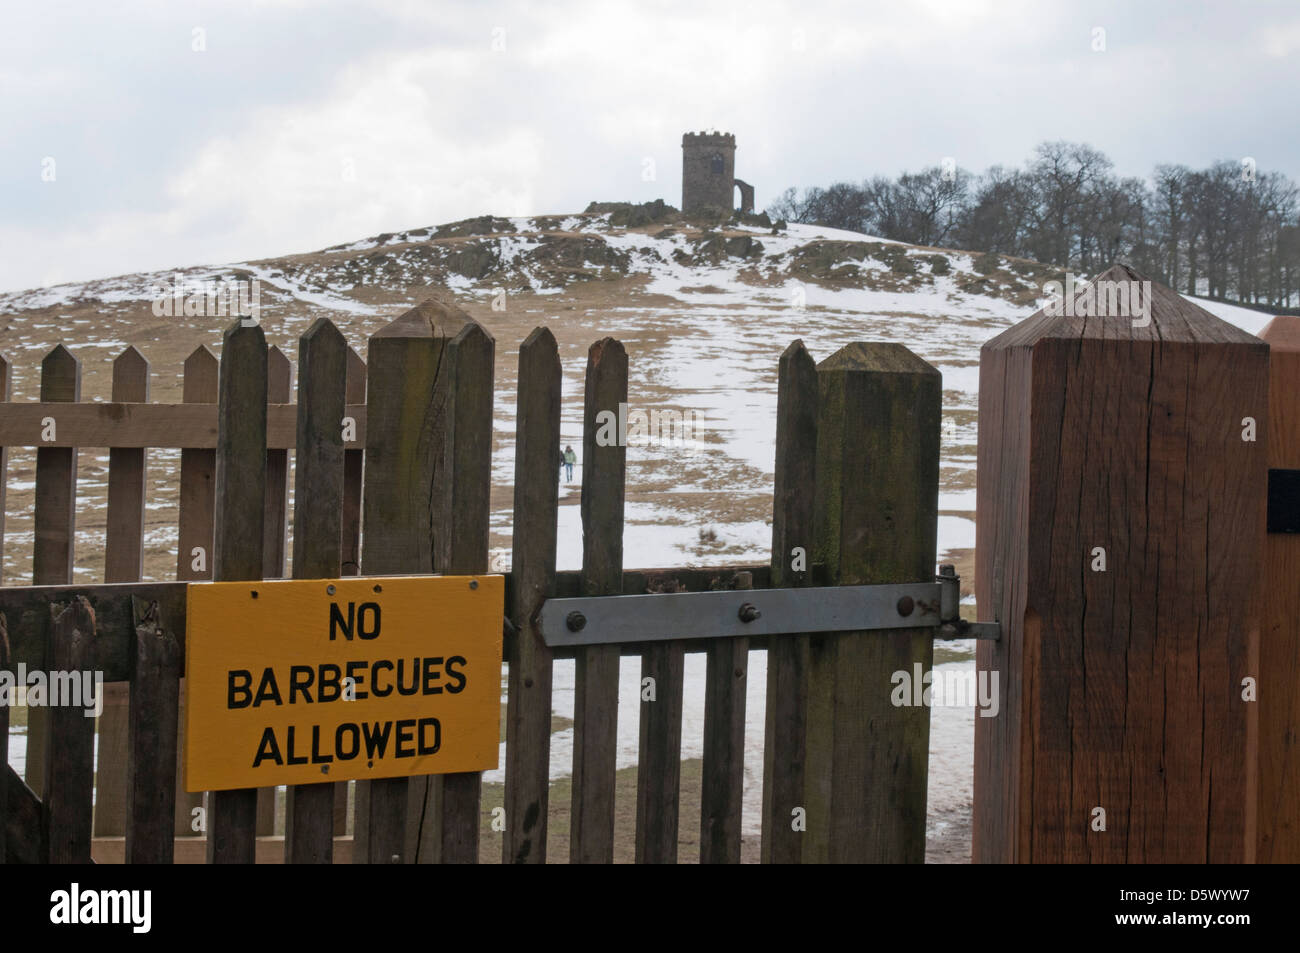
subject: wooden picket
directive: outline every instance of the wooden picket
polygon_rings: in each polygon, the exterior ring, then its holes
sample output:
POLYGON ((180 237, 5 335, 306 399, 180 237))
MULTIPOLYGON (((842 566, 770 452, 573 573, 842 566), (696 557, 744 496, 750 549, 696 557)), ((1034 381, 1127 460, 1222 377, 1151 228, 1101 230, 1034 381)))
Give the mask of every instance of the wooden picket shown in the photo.
MULTIPOLYGON (((4 442, 0 442, 0 571, 3 567, 4 547, 4 515, 6 511, 6 499, 8 476, 8 447, 4 442)), ((0 404, 7 410, 12 394, 12 378, 10 362, 0 354, 0 404)), ((0 578, 0 586, 4 580, 0 578)))
MULTIPOLYGON (((341 575, 344 503, 345 453, 342 426, 347 396, 346 369, 350 352, 342 333, 327 319, 318 319, 301 339, 299 352, 298 433, 295 465, 293 578, 298 579, 334 578, 341 575)), ((334 838, 339 826, 335 815, 336 783, 325 782, 288 788, 286 795, 285 820, 285 863, 332 863, 334 838)))
MULTIPOLYGON (((266 487, 264 503, 264 521, 263 578, 284 578, 286 566, 286 552, 289 464, 287 448, 268 448, 266 452, 266 487)), ((288 359, 276 345, 268 347, 267 360, 267 392, 268 412, 270 405, 284 405, 290 403, 292 390, 292 367, 288 359)), ((275 831, 277 788, 259 788, 257 803, 257 832, 259 836, 273 835, 275 831)))
MULTIPOLYGON (((215 479, 215 445, 211 447, 183 447, 180 456, 177 561, 176 579, 181 580, 210 580, 214 537, 215 479)), ((219 360, 207 346, 200 344, 189 356, 183 364, 182 400, 184 404, 217 404, 219 360)), ((175 832, 179 838, 195 834, 193 820, 196 811, 204 818, 205 800, 204 794, 185 792, 179 767, 177 777, 175 832)), ((185 695, 183 678, 179 695, 178 758, 184 758, 183 724, 185 695)))
MULTIPOLYGON (((263 574, 266 480, 268 355, 264 332, 260 325, 246 326, 241 322, 228 329, 224 337, 219 372, 218 417, 214 516, 213 577, 215 581, 259 580, 263 574)), ((258 797, 256 788, 210 792, 207 814, 207 856, 210 863, 254 863, 258 797)))
MULTIPOLYGON (((104 579, 106 583, 139 582, 143 569, 143 548, 145 501, 146 448, 113 448, 109 450, 109 476, 104 579)), ((129 686, 125 683, 110 683, 107 687, 104 708, 99 720, 94 831, 96 837, 124 835, 126 830, 127 748, 129 737, 129 686)), ((113 363, 112 400, 116 402, 148 403, 150 391, 150 364, 136 348, 129 346, 113 363)))
MULTIPOLYGON (((818 382, 815 362, 801 341, 794 342, 783 352, 778 369, 778 400, 771 567, 774 588, 812 585, 813 521, 813 494, 807 488, 815 486, 818 412, 818 382)), ((768 650, 762 822, 762 861, 769 863, 798 863, 801 858, 803 835, 794 825, 795 812, 804 808, 809 636, 794 635, 773 643, 768 650)))
MULTIPOLYGON (((748 673, 749 638, 741 637, 710 640, 706 652, 706 678, 701 802, 700 863, 737 863, 741 862, 745 711, 748 673)), ((753 572, 738 572, 733 586, 738 590, 753 589, 753 572)))
MULTIPOLYGON (((75 448, 41 446, 37 451, 34 521, 33 585, 71 583, 75 538, 75 505, 77 470, 77 452, 75 448)), ((40 392, 41 403, 80 401, 81 368, 79 361, 60 343, 42 360, 40 392)), ((49 709, 34 708, 29 712, 28 727, 29 750, 26 773, 27 783, 39 797, 43 792, 47 765, 46 750, 49 741, 49 709)))
POLYGON ((127 863, 171 863, 174 857, 174 817, 178 798, 177 777, 180 729, 180 685, 182 670, 181 647, 173 628, 179 620, 155 603, 136 597, 132 599, 131 619, 134 630, 134 663, 131 673, 130 725, 127 764, 127 811, 124 848, 127 863))
MULTIPOLYGON (((623 531, 626 448, 617 442, 603 446, 597 443, 598 414, 628 400, 628 359, 622 344, 607 337, 592 345, 588 354, 584 408, 583 467, 581 501, 583 536, 582 594, 588 596, 623 593, 623 531)), ((571 863, 607 863, 613 861, 615 818, 614 792, 620 652, 618 646, 606 645, 581 648, 576 655, 576 677, 570 844, 571 863)))
POLYGON ((520 346, 518 385, 519 420, 516 433, 512 572, 513 626, 515 637, 506 647, 506 660, 509 666, 505 796, 506 817, 515 819, 504 831, 503 860, 508 863, 546 863, 553 666, 552 654, 542 639, 536 616, 544 601, 555 594, 559 468, 554 465, 556 448, 560 446, 562 375, 556 340, 548 329, 536 328, 520 346))

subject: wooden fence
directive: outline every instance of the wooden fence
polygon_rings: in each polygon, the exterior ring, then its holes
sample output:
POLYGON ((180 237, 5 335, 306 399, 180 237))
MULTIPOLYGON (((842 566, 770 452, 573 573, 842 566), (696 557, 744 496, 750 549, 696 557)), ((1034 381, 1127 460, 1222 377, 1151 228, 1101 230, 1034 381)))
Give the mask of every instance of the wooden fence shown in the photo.
MULTIPOLYGON (((428 301, 374 334, 365 365, 330 322, 319 319, 299 342, 297 404, 290 404, 289 364, 255 326, 227 330, 219 360, 202 347, 187 361, 183 405, 148 404, 148 364, 131 348, 117 360, 111 403, 80 403, 78 363, 61 345, 44 359, 39 403, 8 402, 0 415, 0 446, 37 446, 34 587, 0 589, 0 667, 94 669, 129 688, 129 705, 101 723, 98 795, 92 813, 94 726, 79 710, 32 711, 25 785, 7 765, 0 789, 0 858, 83 861, 114 843, 126 861, 163 862, 202 845, 210 862, 476 862, 481 855, 481 776, 475 773, 356 782, 348 837, 345 784, 308 784, 288 790, 284 838, 270 835, 273 801, 253 790, 210 793, 204 839, 186 838, 196 806, 175 784, 188 579, 247 580, 284 575, 289 457, 294 449, 293 575, 487 573, 495 340, 459 309, 428 301), (139 583, 146 447, 182 448, 177 582, 139 583), (77 447, 111 447, 105 585, 71 585, 77 447)), ((1001 623, 1000 641, 980 643, 978 670, 1000 676, 1000 714, 976 719, 974 858, 978 861, 1296 860, 1300 845, 1295 816, 1300 644, 1262 579, 1269 472, 1298 474, 1293 416, 1273 419, 1280 456, 1269 462, 1268 346, 1156 287, 1150 326, 1036 315, 985 345, 981 370, 978 583, 981 606, 1001 623), (1260 713, 1247 689, 1253 680, 1271 704, 1260 713)), ((568 859, 604 863, 615 858, 616 724, 621 656, 635 654, 657 690, 640 708, 634 859, 675 862, 682 824, 698 824, 701 862, 738 862, 742 853, 743 746, 749 649, 768 650, 760 856, 766 862, 924 860, 930 707, 892 701, 893 674, 930 669, 933 632, 925 629, 707 639, 687 629, 670 641, 548 649, 539 618, 547 599, 636 593, 932 582, 936 544, 941 378, 901 344, 851 344, 816 365, 800 341, 780 356, 772 551, 770 565, 630 571, 623 566, 625 447, 596 440, 598 414, 628 400, 628 354, 610 337, 588 351, 584 402, 581 572, 556 571, 561 369, 555 337, 539 327, 519 347, 512 567, 507 582, 505 653, 508 670, 502 860, 535 864, 547 860, 554 660, 572 654, 577 671, 568 859), (683 672, 686 652, 707 655, 701 816, 680 817, 683 672)), ((1270 556, 1293 568, 1297 540, 1268 537, 1270 556)), ((1294 328, 1273 331, 1277 344, 1295 347, 1294 328)))
MULTIPOLYGON (((481 781, 478 773, 356 782, 352 837, 346 835, 346 782, 300 786, 287 791, 284 839, 273 836, 274 792, 210 791, 206 803, 206 837, 191 837, 201 797, 177 791, 178 713, 183 704, 184 585, 196 579, 248 580, 285 574, 289 449, 295 449, 293 576, 487 572, 494 341, 481 326, 454 308, 429 301, 374 334, 365 365, 329 320, 318 320, 299 342, 297 404, 290 403, 290 363, 255 327, 233 326, 225 335, 219 360, 202 346, 186 362, 183 404, 148 403, 148 362, 132 347, 116 360, 110 402, 80 403, 77 359, 60 345, 43 361, 40 403, 7 402, 0 417, 0 445, 37 447, 34 586, 0 590, 14 663, 100 669, 124 701, 100 719, 98 781, 92 771, 94 728, 82 714, 30 708, 26 785, 6 766, 4 814, 8 859, 86 860, 93 852, 139 862, 188 857, 203 843, 209 862, 273 859, 310 862, 471 862, 479 859, 481 781), (177 583, 140 583, 147 447, 181 448, 177 583), (111 447, 105 585, 72 585, 77 447, 111 447)), ((546 859, 553 659, 571 653, 577 660, 569 859, 606 862, 614 859, 616 722, 620 657, 634 651, 658 686, 655 701, 642 704, 634 855, 639 862, 672 862, 677 858, 684 654, 707 653, 707 685, 700 832, 702 862, 739 862, 748 649, 770 643, 762 851, 764 860, 923 860, 928 709, 884 709, 860 689, 870 675, 930 661, 930 638, 924 634, 893 641, 845 634, 746 640, 692 638, 635 646, 609 644, 552 652, 541 637, 536 616, 544 599, 564 596, 810 585, 816 573, 832 584, 932 580, 935 535, 940 391, 938 373, 898 345, 853 345, 817 367, 798 341, 781 358, 772 565, 628 572, 623 565, 625 446, 597 443, 597 414, 628 400, 628 357, 619 341, 596 341, 588 355, 584 413, 583 570, 555 571, 561 371, 555 338, 540 327, 520 347, 512 571, 508 574, 505 652, 508 668, 503 860, 534 863, 546 859), (880 480, 843 479, 845 468, 867 465, 876 454, 880 480), (871 766, 881 740, 903 768, 871 766), (872 541, 905 533, 904 553, 872 541)))

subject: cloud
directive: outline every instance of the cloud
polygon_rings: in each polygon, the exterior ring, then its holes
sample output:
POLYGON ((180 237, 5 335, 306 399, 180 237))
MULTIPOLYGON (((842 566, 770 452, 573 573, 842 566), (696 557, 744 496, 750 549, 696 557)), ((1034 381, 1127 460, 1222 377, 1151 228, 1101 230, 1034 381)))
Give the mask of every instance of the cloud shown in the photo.
POLYGON ((1263 30, 1263 47, 1266 54, 1274 58, 1285 58, 1300 52, 1300 21, 1289 24, 1274 26, 1263 30))
POLYGON ((83 227, 33 235, 15 227, 0 229, 0 238, 18 254, 7 264, 6 285, 17 287, 90 277, 110 269, 138 270, 211 260, 245 259, 316 249, 369 234, 483 213, 524 214, 532 208, 543 142, 535 128, 473 116, 474 108, 447 92, 466 88, 467 65, 460 56, 432 52, 398 57, 379 56, 341 72, 334 89, 314 102, 254 109, 242 127, 207 139, 185 165, 160 184, 166 210, 152 214, 120 209, 102 217, 87 234, 83 227))
POLYGON ((803 2, 617 4, 379 0, 361 10, 347 3, 262 2, 204 10, 207 52, 189 49, 193 14, 162 3, 132 5, 54 26, 29 10, 0 42, 0 182, 7 199, 0 227, 0 290, 172 266, 244 260, 317 249, 379 233, 478 215, 576 211, 592 200, 678 198, 681 133, 713 126, 738 135, 737 173, 756 185, 760 207, 785 188, 890 174, 953 157, 965 168, 1019 164, 1042 139, 1083 139, 1114 156, 1120 173, 1145 175, 1155 163, 1255 154, 1266 167, 1299 172, 1265 156, 1296 162, 1298 131, 1281 123, 1300 27, 1281 13, 1186 12, 1178 3, 1133 9, 1120 2, 1099 2, 1081 16, 1072 5, 1012 0, 927 0, 919 4, 803 2), (39 181, 40 160, 57 156, 58 182, 39 181), (1107 52, 1090 51, 1091 29, 1107 28, 1107 52))

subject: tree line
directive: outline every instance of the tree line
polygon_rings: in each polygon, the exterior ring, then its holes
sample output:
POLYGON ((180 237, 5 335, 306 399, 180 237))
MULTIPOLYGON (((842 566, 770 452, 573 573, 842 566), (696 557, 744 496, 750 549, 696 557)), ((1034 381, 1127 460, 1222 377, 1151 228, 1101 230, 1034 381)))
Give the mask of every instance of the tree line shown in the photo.
POLYGON ((1118 261, 1183 292, 1280 308, 1300 304, 1300 203, 1296 184, 1280 173, 1258 171, 1253 160, 1219 161, 1200 171, 1183 165, 1158 165, 1149 179, 1117 177, 1109 158, 1089 145, 1060 141, 1040 144, 1023 168, 991 167, 979 176, 948 163, 890 178, 878 175, 859 184, 840 182, 826 188, 788 189, 766 210, 772 218, 851 230, 907 243, 1018 256, 1091 276, 1118 261))

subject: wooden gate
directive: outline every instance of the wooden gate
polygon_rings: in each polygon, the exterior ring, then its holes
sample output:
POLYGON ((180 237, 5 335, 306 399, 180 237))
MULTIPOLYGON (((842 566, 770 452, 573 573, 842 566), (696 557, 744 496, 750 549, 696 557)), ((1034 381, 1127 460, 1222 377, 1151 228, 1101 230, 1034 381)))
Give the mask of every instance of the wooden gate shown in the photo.
MULTIPOLYGON (((184 702, 185 587, 194 579, 252 580, 285 574, 289 450, 294 449, 293 577, 487 572, 495 340, 455 307, 430 300, 372 335, 365 365, 330 321, 319 319, 299 341, 297 403, 290 403, 289 363, 256 326, 233 325, 224 336, 220 361, 202 347, 186 363, 184 404, 148 403, 148 364, 131 348, 115 363, 112 401, 80 404, 78 363, 61 345, 44 360, 40 403, 5 403, 0 414, 0 446, 37 446, 34 587, 0 589, 7 640, 0 668, 99 670, 109 685, 129 686, 129 702, 100 719, 98 774, 94 770, 95 726, 80 710, 31 709, 26 783, 6 764, 0 791, 0 855, 11 861, 86 861, 94 855, 142 863, 194 858, 200 848, 210 862, 476 862, 492 819, 481 809, 478 773, 355 782, 349 835, 347 782, 296 786, 287 790, 283 835, 275 834, 275 794, 250 790, 177 795, 178 714, 184 702), (139 583, 146 447, 181 448, 177 582, 139 583), (105 584, 72 585, 77 447, 111 447, 105 584)), ((641 704, 635 860, 675 862, 682 823, 679 798, 684 655, 705 651, 708 668, 701 810, 699 842, 702 862, 740 861, 743 746, 749 649, 768 650, 761 854, 764 861, 924 860, 929 708, 891 703, 892 674, 931 666, 933 632, 921 627, 892 633, 792 632, 761 638, 706 638, 686 627, 679 638, 639 645, 618 641, 553 651, 542 637, 538 617, 546 599, 638 593, 934 582, 941 386, 939 373, 899 344, 853 344, 817 365, 799 341, 780 357, 771 565, 626 571, 622 547, 626 446, 597 440, 598 415, 628 400, 628 357, 610 337, 591 345, 586 372, 582 500, 583 569, 555 571, 561 371, 555 338, 540 327, 519 348, 512 567, 507 576, 505 653, 508 670, 502 860, 539 863, 547 859, 553 660, 572 653, 577 671, 569 860, 594 863, 614 860, 615 728, 621 655, 635 653, 657 690, 641 704)))

